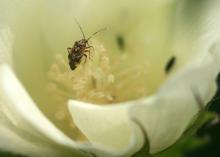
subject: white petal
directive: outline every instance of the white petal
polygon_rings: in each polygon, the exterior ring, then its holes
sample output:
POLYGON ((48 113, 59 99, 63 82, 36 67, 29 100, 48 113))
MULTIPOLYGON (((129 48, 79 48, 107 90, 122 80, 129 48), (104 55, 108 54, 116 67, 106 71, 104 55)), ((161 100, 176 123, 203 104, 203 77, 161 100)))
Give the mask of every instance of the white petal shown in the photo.
MULTIPOLYGON (((168 81, 164 85, 159 92, 155 94, 155 102, 151 104, 142 103, 139 105, 131 107, 130 112, 132 117, 141 122, 147 132, 150 144, 150 152, 155 153, 165 149, 174 143, 181 136, 200 109, 200 105, 206 105, 214 95, 216 91, 216 78, 220 70, 219 66, 220 50, 216 43, 220 34, 219 29, 219 20, 220 14, 219 9, 219 1, 214 1, 210 2, 206 1, 199 3, 188 1, 183 2, 179 2, 184 4, 181 9, 184 13, 179 17, 182 25, 182 32, 176 35, 174 43, 179 43, 175 50, 177 50, 181 57, 186 57, 186 53, 191 53, 190 57, 187 62, 189 63, 168 81)), ((177 63, 181 58, 177 58, 177 63)))
MULTIPOLYGON (((110 147, 118 147, 116 142, 114 143, 115 139, 118 139, 125 142, 125 143, 119 142, 120 146, 124 146, 131 138, 137 132, 131 129, 131 119, 137 119, 143 126, 148 136, 150 144, 150 152, 155 153, 164 149, 175 143, 186 129, 199 110, 201 104, 205 106, 215 93, 216 89, 216 85, 215 81, 219 70, 218 64, 219 56, 219 52, 213 54, 208 52, 219 36, 219 21, 217 17, 219 17, 219 11, 218 7, 213 7, 217 3, 211 3, 213 5, 203 6, 199 13, 202 14, 191 13, 196 16, 201 15, 200 20, 194 22, 193 28, 183 17, 187 17, 187 7, 190 7, 190 1, 187 1, 184 14, 180 13, 177 18, 182 22, 183 26, 176 24, 177 33, 173 34, 174 38, 174 50, 178 55, 177 62, 183 58, 188 64, 168 81, 164 85, 160 90, 160 91, 150 98, 152 101, 147 98, 143 100, 131 103, 125 103, 118 106, 117 105, 110 107, 99 107, 88 104, 70 101, 69 107, 75 122, 85 135, 93 142, 97 142, 110 147), (127 117, 127 110, 129 110, 131 117, 127 117), (123 133, 119 132, 122 125, 124 130, 123 133), (107 137, 103 136, 103 134, 109 135, 112 140, 107 137), (111 133, 116 130, 120 133, 111 133), (124 115, 121 117, 118 115, 124 115), (125 105, 126 107, 120 106, 125 105)), ((138 147, 144 143, 142 142, 137 142, 138 147)))
POLYGON ((12 64, 12 47, 13 41, 12 36, 8 28, 6 27, 2 28, 0 28, 0 64, 6 63, 8 64, 12 64))
POLYGON ((182 71, 175 76, 165 84, 159 92, 155 95, 156 97, 155 102, 149 105, 144 103, 134 106, 130 110, 131 116, 139 121, 144 127, 147 133, 149 139, 150 147, 150 152, 155 153, 160 151, 168 147, 174 143, 179 138, 189 125, 191 121, 196 115, 200 109, 206 105, 214 95, 216 90, 216 85, 215 81, 219 71, 218 62, 216 65, 216 60, 209 53, 204 60, 201 60, 201 65, 198 63, 182 71))
MULTIPOLYGON (((174 143, 182 134, 199 111, 201 103, 204 105, 214 96, 216 89, 216 85, 215 81, 219 70, 218 64, 219 58, 219 53, 216 49, 215 55, 208 51, 212 46, 219 36, 218 29, 219 23, 217 18, 219 14, 214 14, 217 12, 216 8, 210 9, 210 4, 205 9, 201 19, 202 21, 195 22, 190 32, 184 35, 188 29, 184 26, 177 29, 183 29, 185 31, 180 33, 185 39, 191 41, 188 43, 181 43, 178 48, 182 54, 180 57, 184 57, 191 52, 194 52, 189 56, 191 62, 183 69, 178 73, 174 75, 172 79, 168 81, 154 97, 154 101, 150 102, 140 101, 138 105, 131 105, 130 113, 132 117, 141 122, 144 127, 149 139, 150 145, 150 152, 155 153, 165 149, 174 143), (187 49, 181 49, 183 45, 187 49)), ((104 137, 100 140, 100 135, 104 132, 108 133, 104 128, 106 128, 111 120, 111 124, 111 130, 113 126, 120 134, 121 128, 115 125, 119 123, 118 116, 113 115, 112 113, 124 115, 123 123, 128 134, 123 134, 123 137, 109 133, 112 139, 120 138, 121 139, 128 142, 131 132, 130 124, 129 120, 123 112, 118 113, 114 111, 117 107, 113 108, 103 107, 92 107, 88 104, 81 104, 81 106, 75 105, 72 103, 72 110, 73 117, 76 123, 89 139, 94 142, 98 141, 104 144, 114 145, 114 143, 109 144, 109 138, 104 137), (110 119, 106 119, 106 114, 107 116, 110 119), (96 126, 96 122, 100 124, 96 126)), ((124 107, 124 111, 126 112, 126 107, 124 107)), ((176 35, 178 36, 179 31, 176 35)))
MULTIPOLYGON (((55 1, 50 0, 43 3, 53 3, 53 5, 46 4, 47 7, 43 7, 45 14, 42 19, 43 30, 47 43, 52 51, 52 53, 60 53, 66 50, 67 45, 72 46, 73 42, 82 38, 82 34, 79 29, 74 19, 74 17, 78 20, 82 27, 86 38, 99 29, 106 27, 109 29, 96 37, 101 37, 103 43, 110 52, 119 53, 118 50, 117 43, 114 41, 118 34, 122 34, 126 39, 133 49, 140 47, 141 51, 146 50, 146 43, 151 42, 158 45, 166 43, 170 38, 170 34, 167 32, 171 29, 170 25, 172 18, 169 14, 172 9, 174 0, 140 0, 140 2, 123 0, 118 1, 100 0, 71 0, 55 1), (56 25, 52 27, 47 23, 50 21, 56 21, 56 25), (164 17, 167 20, 163 20, 164 17)), ((152 56, 145 53, 146 56, 152 56)), ((165 53, 171 53, 170 51, 165 53)))
MULTIPOLYGON (((34 10, 33 6, 35 7, 39 5, 38 3, 40 2, 36 1, 31 1, 25 0, 21 1, 17 0, 12 0, 14 1, 1 1, 0 4, 1 15, 0 16, 0 64, 3 63, 12 64, 13 52, 18 50, 17 46, 15 51, 15 33, 18 34, 22 32, 23 27, 19 27, 22 22, 23 24, 24 25, 29 25, 29 21, 25 21, 25 18, 30 15, 34 14, 34 10)), ((25 40, 19 40, 26 42, 26 47, 27 45, 27 40, 23 39, 25 40)))
POLYGON ((220 4, 220 1, 216 0, 211 1, 203 1, 199 2, 193 1, 178 1, 176 9, 176 17, 174 25, 175 29, 173 31, 173 50, 176 54, 180 54, 181 60, 185 58, 187 62, 192 62, 203 55, 205 56, 207 52, 214 42, 219 38, 220 32, 219 28, 220 24, 219 17, 220 19, 220 12, 219 8, 220 4))
POLYGON ((127 154, 137 151, 143 144, 143 136, 140 135, 140 131, 131 124, 132 119, 138 120, 142 125, 144 127, 147 134, 150 146, 150 152, 155 153, 164 149, 175 143, 177 139, 181 136, 200 109, 200 103, 206 104, 212 97, 215 93, 216 87, 215 79, 219 71, 218 65, 213 55, 208 53, 205 59, 207 61, 202 60, 181 71, 177 74, 163 86, 159 92, 152 97, 137 101, 120 104, 115 104, 115 106, 105 106, 105 107, 74 101, 69 101, 69 108, 74 120, 77 125, 92 143, 97 143, 106 146, 110 148, 127 150, 127 154), (131 117, 129 118, 127 111, 130 110, 131 117))
POLYGON ((106 106, 107 107, 97 106, 72 100, 69 103, 69 109, 71 113, 75 123, 81 130, 89 140, 93 144, 97 144, 104 149, 109 152, 118 156, 124 154, 128 155, 133 153, 139 149, 143 144, 143 137, 139 129, 135 126, 131 124, 127 114, 128 110, 128 105, 106 106), (136 131, 136 134, 132 133, 136 131))
POLYGON ((35 104, 26 92, 11 70, 7 65, 0 65, 0 91, 1 89, 0 98, 0 134, 1 139, 0 144, 0 149, 5 149, 5 150, 17 153, 28 153, 25 155, 42 156, 58 156, 61 154, 59 153, 73 156, 76 155, 80 156, 80 152, 76 150, 78 146, 70 139, 61 132, 51 123, 48 120, 38 109, 35 104), (19 142, 19 146, 17 148, 15 144, 19 142), (31 149, 35 147, 37 149, 31 149))
POLYGON ((32 142, 29 142, 25 139, 24 139, 17 134, 19 133, 15 133, 15 130, 11 130, 8 128, 4 126, 0 125, 0 140, 1 138, 0 146, 1 150, 7 151, 8 152, 12 152, 18 154, 24 154, 28 155, 28 154, 33 156, 37 156, 41 155, 43 156, 50 155, 50 156, 52 155, 50 150, 47 148, 38 146, 37 144, 33 144, 32 142))

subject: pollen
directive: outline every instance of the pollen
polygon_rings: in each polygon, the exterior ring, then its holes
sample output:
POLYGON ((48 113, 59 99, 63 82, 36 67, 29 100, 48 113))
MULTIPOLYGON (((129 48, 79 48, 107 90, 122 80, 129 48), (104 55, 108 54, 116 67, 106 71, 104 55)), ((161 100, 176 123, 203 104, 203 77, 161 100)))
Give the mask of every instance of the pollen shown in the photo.
POLYGON ((142 64, 138 65, 133 65, 132 67, 126 68, 120 68, 120 66, 124 67, 127 61, 125 56, 113 55, 105 49, 103 45, 98 41, 96 39, 92 39, 90 44, 95 48, 91 52, 90 58, 88 57, 86 62, 82 61, 77 67, 74 71, 69 69, 68 60, 67 56, 59 54, 56 57, 48 72, 48 87, 49 94, 55 103, 56 111, 54 114, 54 118, 58 121, 62 121, 64 123, 68 123, 69 129, 68 134, 75 139, 81 140, 85 140, 85 138, 74 125, 70 116, 68 112, 67 105, 67 101, 70 99, 97 104, 103 105, 117 103, 134 99, 147 95, 146 83, 144 79, 140 80, 138 79, 147 77, 146 65, 142 64), (73 133, 69 133, 71 129, 73 133))
MULTIPOLYGON (((50 81, 49 89, 61 96, 64 96, 69 99, 74 99, 82 101, 96 103, 100 104, 105 103, 111 103, 113 100, 113 94, 109 87, 113 86, 114 80, 114 76, 111 71, 111 65, 110 67, 109 57, 108 57, 105 49, 101 46, 94 46, 94 49, 98 50, 99 53, 91 52, 91 59, 87 59, 86 63, 82 62, 75 71, 70 71, 67 63, 68 63, 64 56, 58 55, 56 57, 56 63, 52 65, 48 74, 48 77, 50 81)), ((98 44, 93 44, 96 45, 98 44)))

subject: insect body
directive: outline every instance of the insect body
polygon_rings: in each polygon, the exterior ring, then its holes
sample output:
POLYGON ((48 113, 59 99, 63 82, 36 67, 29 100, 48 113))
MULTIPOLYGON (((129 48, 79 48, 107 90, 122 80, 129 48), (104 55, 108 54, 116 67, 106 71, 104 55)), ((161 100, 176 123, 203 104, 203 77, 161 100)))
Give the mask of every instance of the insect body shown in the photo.
POLYGON ((90 51, 92 47, 93 49, 93 46, 90 46, 88 42, 93 36, 101 31, 107 29, 105 28, 100 30, 94 33, 90 37, 86 39, 82 29, 78 22, 76 21, 82 33, 83 37, 84 38, 80 40, 75 42, 72 48, 67 48, 68 54, 69 65, 71 69, 71 70, 75 70, 75 68, 76 68, 78 64, 80 64, 83 57, 85 57, 85 61, 84 64, 86 61, 87 57, 87 53, 89 53, 89 58, 90 56, 90 51))
POLYGON ((75 42, 73 47, 67 49, 69 54, 68 53, 69 65, 72 71, 73 70, 77 67, 77 65, 81 63, 82 57, 85 57, 85 62, 87 58, 87 54, 85 53, 89 52, 90 54, 90 48, 93 47, 88 45, 88 40, 86 39, 82 39, 80 40, 75 42))

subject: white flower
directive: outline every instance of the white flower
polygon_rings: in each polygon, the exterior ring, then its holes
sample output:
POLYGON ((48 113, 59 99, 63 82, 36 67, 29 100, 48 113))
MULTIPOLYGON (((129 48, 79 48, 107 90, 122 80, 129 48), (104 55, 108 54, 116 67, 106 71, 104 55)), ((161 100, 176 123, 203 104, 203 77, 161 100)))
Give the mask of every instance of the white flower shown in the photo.
POLYGON ((24 0, 0 1, 0 131, 0 150, 37 157, 84 156, 97 156, 101 157, 122 156, 131 156, 142 148, 147 139, 150 153, 157 153, 167 148, 176 142, 196 117, 201 108, 207 104, 215 93, 217 87, 215 81, 220 69, 219 27, 220 5, 218 0, 207 1, 149 0, 130 1, 122 0, 117 1, 99 0, 50 0, 44 1, 24 0), (108 27, 107 31, 101 33, 90 41, 95 50, 85 64, 80 64, 74 72, 69 69, 68 65, 66 48, 82 37, 73 17, 78 19, 87 37, 94 32, 103 27, 108 27))

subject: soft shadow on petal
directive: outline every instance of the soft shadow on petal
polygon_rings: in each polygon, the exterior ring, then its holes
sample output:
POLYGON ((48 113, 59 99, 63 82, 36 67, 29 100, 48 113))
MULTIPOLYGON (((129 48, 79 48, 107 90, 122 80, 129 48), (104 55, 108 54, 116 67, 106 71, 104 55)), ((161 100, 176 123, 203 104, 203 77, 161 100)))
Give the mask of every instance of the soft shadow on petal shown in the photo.
POLYGON ((176 29, 176 33, 174 37, 174 44, 176 47, 177 53, 182 53, 181 57, 186 57, 185 54, 191 52, 191 55, 187 62, 188 62, 183 69, 176 74, 169 80, 165 84, 155 96, 156 100, 152 105, 144 104, 135 106, 130 109, 130 112, 133 118, 137 119, 145 126, 150 142, 150 153, 156 153, 166 148, 175 142, 180 137, 191 121, 197 114, 201 106, 207 104, 215 94, 216 88, 216 78, 219 72, 219 48, 216 42, 220 34, 219 31, 219 20, 220 14, 219 9, 219 1, 213 0, 215 1, 205 1, 199 2, 189 1, 179 2, 183 6, 179 8, 177 24, 176 29))
POLYGON ((46 148, 38 146, 35 144, 24 139, 16 133, 15 134, 15 130, 11 129, 7 128, 9 127, 2 126, 2 123, 0 126, 0 138, 1 140, 0 145, 0 149, 4 151, 11 152, 17 154, 24 154, 28 155, 28 154, 33 156, 37 156, 37 154, 41 156, 46 156, 50 154, 52 155, 50 151, 46 148))
MULTIPOLYGON (((98 106, 91 104, 70 100, 69 103, 69 109, 74 121, 84 134, 88 138, 90 142, 98 148, 102 148, 111 154, 116 156, 120 156, 132 154, 138 150, 143 144, 143 136, 140 130, 137 126, 132 124, 127 114, 129 105, 125 105, 109 106, 104 107, 102 106, 98 106)), ((98 152, 95 150, 96 154, 98 152)))
POLYGON ((176 54, 182 56, 178 60, 178 62, 188 63, 193 62, 202 56, 205 56, 207 52, 213 43, 219 38, 220 32, 220 20, 219 22, 220 15, 220 11, 219 9, 220 5, 220 1, 216 0, 206 1, 207 0, 197 1, 186 0, 184 1, 179 1, 177 7, 177 11, 175 17, 175 23, 173 31, 173 41, 172 39, 173 50, 176 54))
POLYGON ((1 28, 0 26, 0 64, 6 63, 12 65, 12 47, 13 41, 11 33, 7 27, 3 27, 1 28))
POLYGON ((204 58, 183 70, 178 73, 163 86, 159 92, 155 95, 156 99, 154 103, 150 104, 150 105, 143 102, 139 105, 134 106, 130 108, 130 112, 132 117, 138 120, 144 127, 148 135, 150 146, 150 153, 156 153, 168 147, 177 141, 178 137, 179 138, 189 125, 192 119, 197 115, 198 111, 208 103, 214 95, 216 91, 216 84, 215 80, 220 69, 219 70, 218 64, 212 54, 208 53, 204 58))
POLYGON ((72 156, 82 156, 83 154, 79 152, 78 147, 74 142, 57 129, 55 128, 53 124, 48 121, 45 116, 41 113, 20 83, 17 79, 14 74, 11 70, 7 65, 0 65, 0 91, 1 89, 0 98, 0 111, 1 115, 0 120, 0 133, 2 133, 0 136, 5 138, 1 138, 0 144, 1 148, 0 149, 22 154, 27 153, 26 155, 37 156, 50 156, 52 157, 61 155, 72 156), (21 142, 17 148, 15 146, 17 142, 21 142), (33 146, 37 149, 32 149, 33 146), (27 147, 25 146, 30 145, 27 147), (7 143, 7 145, 4 144, 7 143), (27 149, 30 148, 30 150, 27 149))
MULTIPOLYGON (((187 64, 181 68, 181 70, 168 80, 154 96, 154 101, 149 103, 147 98, 146 100, 134 102, 129 110, 132 118, 140 122, 146 130, 150 144, 150 152, 155 153, 165 149, 177 141, 177 140, 187 128, 192 120, 197 114, 200 109, 207 104, 215 93, 216 89, 216 84, 215 82, 219 69, 216 56, 219 56, 208 52, 210 48, 219 36, 218 31, 219 21, 218 23, 219 12, 216 7, 212 8, 215 4, 205 6, 203 1, 201 8, 187 16, 187 7, 189 7, 190 1, 186 1, 184 5, 186 6, 180 9, 177 16, 176 31, 173 35, 174 43, 174 51, 182 58, 177 58, 178 62, 182 63, 187 62, 187 64), (194 17, 192 21, 186 21, 190 15, 194 17), (199 15, 199 18, 195 18, 199 15)), ((109 137, 98 136, 107 132, 113 140, 117 137, 129 139, 129 134, 131 134, 132 130, 129 125, 129 121, 123 112, 126 112, 126 107, 117 106, 109 107, 97 107, 90 104, 80 104, 70 100, 70 108, 74 120, 78 126, 91 142, 98 141, 101 143, 109 143, 109 137), (110 134, 111 129, 119 130, 124 124, 126 130, 131 132, 126 134, 120 134, 125 137, 114 136, 111 132, 110 134), (124 118, 116 120, 118 116, 115 116, 118 114, 124 115, 124 118), (122 121, 122 125, 116 126, 118 121, 122 121), (109 131, 104 129, 109 127, 109 131)), ((115 145, 112 141, 111 145, 115 145)), ((217 3, 217 1, 212 1, 217 3)))

